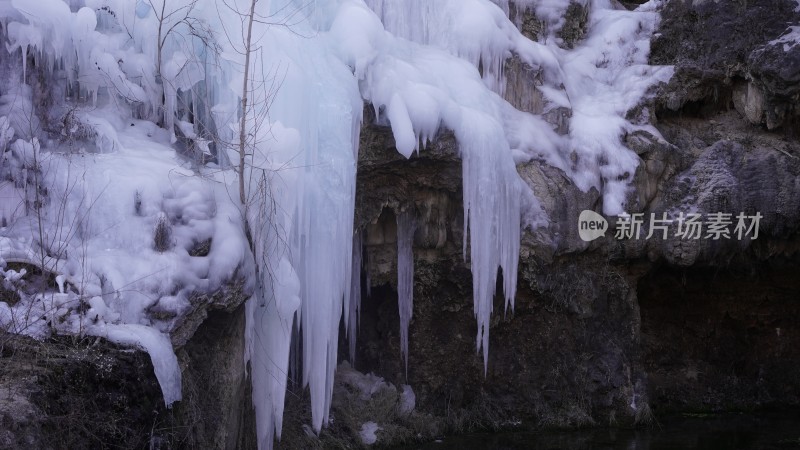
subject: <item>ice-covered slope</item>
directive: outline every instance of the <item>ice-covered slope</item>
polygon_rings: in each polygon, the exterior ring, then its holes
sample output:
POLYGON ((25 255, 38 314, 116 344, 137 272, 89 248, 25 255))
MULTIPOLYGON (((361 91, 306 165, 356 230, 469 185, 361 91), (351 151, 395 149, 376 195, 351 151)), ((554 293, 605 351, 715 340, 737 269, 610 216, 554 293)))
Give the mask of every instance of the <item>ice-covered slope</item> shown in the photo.
MULTIPOLYGON (((8 77, 0 98, 5 183, 0 193, 16 200, 4 200, 0 258, 42 266, 66 282, 59 292, 30 295, 12 307, 0 302, 0 326, 40 336, 50 332, 97 334, 146 348, 154 359, 167 402, 180 399, 178 371, 166 334, 183 315, 193 292, 210 292, 239 276, 254 294, 247 304, 247 358, 251 363, 260 447, 269 448, 280 430, 291 339, 302 339, 302 379, 311 391, 313 426, 318 431, 328 419, 341 319, 354 338, 359 306, 358 265, 361 252, 352 245, 357 146, 364 101, 375 109, 377 120, 392 127, 398 151, 406 157, 421 151, 442 127, 454 131, 463 163, 465 256, 471 263, 478 348, 488 360, 489 324, 498 269, 503 271, 506 305, 513 308, 522 217, 529 223, 546 223, 533 191, 517 175, 515 163, 538 157, 563 170, 583 189, 595 187, 603 192, 605 213, 623 212, 627 188, 639 158, 621 145, 619 135, 636 127, 623 117, 652 84, 669 76, 669 70, 647 67, 648 40, 657 19, 654 2, 628 12, 605 0, 590 2, 588 38, 573 50, 562 49, 555 38, 539 44, 524 37, 506 15, 510 4, 485 0, 395 0, 257 1, 248 82, 249 108, 241 110, 249 1, 151 2, 121 0, 41 1, 4 0, 0 12, 11 63, 4 63, 8 77), (515 110, 504 98, 504 63, 512 55, 541 72, 547 102, 573 111, 569 136, 560 136, 540 117, 515 110), (240 117, 245 116, 245 204, 240 204, 235 171, 227 161, 238 161, 240 117), (197 243, 211 240, 208 256, 189 254, 197 243), (194 161, 178 156, 172 148, 187 148, 194 161), (33 105, 44 97, 54 99, 49 109, 33 105)), ((532 7, 557 30, 568 1, 517 2, 532 7)), ((401 306, 405 337, 413 308, 405 269, 401 306)), ((406 229, 403 268, 410 268, 410 229, 406 229)), ((20 283, 24 276, 10 268, 4 272, 5 283, 20 283)))
POLYGON ((39 267, 58 276, 59 291, 37 293, 35 285, 12 282, 10 266, 5 274, 6 287, 22 292, 21 300, 0 314, 0 324, 15 332, 43 338, 51 332, 105 336, 115 341, 139 345, 151 352, 155 367, 168 367, 169 375, 158 371, 167 404, 180 399, 180 373, 167 335, 190 308, 192 294, 212 291, 233 280, 237 270, 246 275, 249 258, 238 207, 230 202, 225 186, 210 172, 204 178, 179 164, 166 132, 147 121, 122 117, 117 107, 85 113, 109 124, 114 131, 114 153, 70 153, 56 142, 18 139, 0 146, 5 150, 3 161, 4 204, 15 210, 0 234, 0 259, 4 266, 19 264, 39 267), (203 241, 211 241, 207 257, 192 256, 189 251, 203 241))

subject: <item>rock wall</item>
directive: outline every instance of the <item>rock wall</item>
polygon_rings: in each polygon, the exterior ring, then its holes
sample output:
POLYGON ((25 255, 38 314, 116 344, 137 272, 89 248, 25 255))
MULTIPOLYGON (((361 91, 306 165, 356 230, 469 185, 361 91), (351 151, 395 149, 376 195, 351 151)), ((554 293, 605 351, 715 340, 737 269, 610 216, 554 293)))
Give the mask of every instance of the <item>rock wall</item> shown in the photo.
POLYGON ((246 374, 243 357, 244 335, 244 314, 242 305, 232 312, 213 311, 178 352, 183 378, 183 400, 169 409, 165 408, 162 395, 148 355, 141 351, 118 347, 98 338, 59 337, 42 342, 0 332, 0 449, 95 449, 99 448, 156 449, 202 448, 207 449, 256 449, 255 422, 250 396, 250 381, 246 374))
MULTIPOLYGON (((583 242, 578 238, 577 217, 583 209, 602 210, 598 191, 581 192, 562 171, 536 161, 517 166, 551 220, 550 226, 524 232, 516 308, 506 312, 499 291, 495 301, 487 373, 476 349, 470 269, 464 259, 461 166, 454 137, 444 130, 428 148, 406 161, 396 152, 391 132, 367 115, 361 136, 355 224, 365 235, 363 308, 354 368, 374 373, 397 386, 411 384, 416 394, 416 416, 396 413, 401 390, 393 388, 359 407, 356 395, 339 382, 334 397, 334 422, 319 440, 303 424, 308 421, 307 394, 291 384, 282 448, 322 448, 335 442, 330 435, 352 433, 359 422, 378 413, 396 420, 377 435, 385 443, 481 428, 607 426, 643 424, 665 411, 697 411, 800 406, 800 326, 800 124, 797 107, 800 93, 800 47, 774 43, 790 24, 800 21, 795 2, 784 0, 670 1, 666 3, 659 35, 652 42, 651 63, 675 65, 677 75, 629 114, 637 121, 654 125, 660 134, 639 131, 625 136, 625 143, 641 158, 628 202, 629 212, 660 213, 688 208, 702 213, 763 213, 758 240, 694 241, 670 239, 583 242), (419 222, 414 238, 415 287, 407 373, 400 352, 396 272, 397 214, 411 210, 419 222)), ((165 411, 147 356, 94 340, 36 343, 0 334, 0 448, 95 448, 105 442, 124 442, 131 448, 256 448, 247 369, 243 364, 243 297, 234 290, 211 301, 218 312, 197 308, 173 334, 183 372, 185 401, 165 411), (65 432, 62 420, 74 420, 65 432)), ((540 114, 547 106, 534 88, 541 80, 537 71, 512 58, 508 61, 506 98, 520 109, 540 114)), ((570 8, 560 36, 566 46, 579 46, 586 28, 586 11, 577 3, 570 8)), ((512 8, 515 22, 532 38, 545 32, 533 13, 512 8)), ((569 109, 555 107, 545 116, 559 133, 568 133, 569 109)), ((360 445, 351 435, 344 442, 360 445)))
MULTIPOLYGON (((373 371, 396 384, 410 384, 416 391, 419 408, 442 416, 460 410, 475 411, 476 419, 489 426, 500 426, 531 419, 543 423, 564 426, 635 420, 637 411, 627 407, 634 394, 646 398, 639 361, 638 324, 634 270, 602 261, 592 255, 563 258, 535 247, 527 247, 522 263, 515 311, 503 314, 503 294, 496 295, 491 333, 488 372, 484 378, 482 356, 475 351, 477 327, 473 315, 471 273, 462 256, 463 218, 459 161, 454 156, 454 141, 446 134, 429 149, 407 161, 396 161, 389 129, 368 125, 362 132, 356 221, 365 228, 365 280, 369 280, 370 296, 364 301, 355 368, 365 372, 373 371), (410 343, 407 378, 400 353, 396 282, 396 215, 405 210, 412 210, 419 221, 414 243, 415 276, 414 317, 409 331, 410 343), (536 255, 545 252, 550 259, 546 263, 536 255)), ((577 196, 589 207, 597 200, 597 193, 577 196)), ((553 198, 552 205, 559 208, 575 199, 553 198)))
MULTIPOLYGON (((632 118, 654 125, 661 135, 640 131, 625 136, 626 143, 641 159, 628 201, 629 213, 679 212, 762 214, 759 239, 698 240, 668 239, 630 240, 601 239, 589 244, 578 239, 577 216, 583 209, 601 210, 597 191, 580 192, 563 172, 536 161, 517 167, 552 219, 548 228, 526 231, 523 241, 516 309, 504 312, 501 292, 496 296, 491 332, 488 371, 484 377, 482 357, 475 351, 476 326, 472 306, 471 275, 462 253, 463 226, 460 169, 452 136, 444 133, 426 150, 404 162, 398 157, 389 131, 369 121, 363 130, 358 176, 356 226, 366 231, 364 278, 371 295, 365 293, 355 368, 416 389, 418 409, 440 417, 469 413, 476 427, 565 427, 585 425, 626 425, 650 421, 653 413, 681 410, 720 410, 799 406, 797 317, 800 317, 800 234, 800 146, 797 119, 799 45, 787 49, 772 42, 800 18, 793 1, 705 2, 674 0, 665 5, 660 33, 653 41, 652 64, 676 65, 676 76, 630 114, 632 118), (414 241, 415 268, 414 314, 409 333, 410 348, 407 375, 400 352, 396 278, 396 215, 411 209, 420 222, 414 241)), ((506 96, 530 95, 521 85, 535 83, 537 73, 510 60, 506 96)), ((510 101, 536 113, 542 99, 527 97, 510 101)), ((569 46, 580 43, 580 21, 571 23, 569 46)), ((562 124, 552 115, 548 118, 558 130, 562 124)))
POLYGON ((797 25, 800 18, 796 2, 785 0, 759 0, 714 2, 673 0, 667 3, 662 13, 661 35, 652 41, 651 61, 656 64, 676 65, 676 73, 660 99, 663 109, 675 112, 688 110, 703 114, 728 109, 732 106, 749 122, 775 131, 780 128, 797 130, 797 103, 800 90, 800 46, 787 46, 775 41, 792 25, 797 25))

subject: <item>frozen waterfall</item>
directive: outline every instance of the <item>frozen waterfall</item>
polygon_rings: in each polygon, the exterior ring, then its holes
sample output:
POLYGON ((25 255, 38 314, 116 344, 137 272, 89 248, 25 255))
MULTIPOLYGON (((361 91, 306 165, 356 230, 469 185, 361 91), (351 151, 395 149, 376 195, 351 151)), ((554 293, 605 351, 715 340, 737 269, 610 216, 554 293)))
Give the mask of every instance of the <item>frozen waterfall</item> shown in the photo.
MULTIPOLYGON (((0 18, 12 61, 1 61, 8 73, 0 98, 0 146, 8 163, 3 176, 28 180, 37 157, 50 168, 39 185, 64 197, 63 209, 51 204, 38 213, 41 233, 63 248, 47 261, 48 269, 82 292, 61 292, 49 298, 53 311, 43 309, 44 296, 19 302, 44 317, 59 317, 59 329, 51 330, 38 318, 20 328, 12 308, 1 309, 0 322, 40 338, 50 332, 94 334, 147 349, 153 359, 167 404, 180 399, 180 370, 167 336, 176 324, 149 316, 179 317, 191 307, 188 297, 192 292, 212 292, 239 276, 253 296, 247 301, 246 358, 251 367, 259 447, 268 450, 280 436, 291 348, 301 348, 302 385, 310 390, 313 428, 317 433, 328 422, 338 353, 340 323, 344 324, 353 360, 361 307, 362 235, 353 231, 358 147, 364 107, 374 108, 379 122, 390 124, 398 152, 407 158, 424 150, 443 128, 454 132, 462 161, 464 229, 463 255, 472 272, 474 312, 478 326, 476 347, 488 367, 490 321, 498 274, 502 271, 505 308, 514 308, 522 222, 548 223, 532 190, 517 174, 516 164, 538 159, 563 170, 582 190, 600 189, 607 215, 622 211, 639 158, 621 143, 620 135, 643 127, 625 117, 653 84, 671 76, 670 69, 647 66, 648 41, 658 21, 657 0, 630 11, 618 9, 610 0, 586 1, 588 36, 574 49, 562 48, 555 36, 570 0, 314 0, 143 1, 127 0, 0 0, 0 18), (506 61, 513 56, 540 74, 544 109, 563 108, 572 112, 568 135, 561 136, 539 115, 519 111, 506 101, 506 61), (37 140, 32 68, 42 72, 59 95, 64 137, 81 132, 93 140, 92 158, 71 158, 63 142, 37 140), (550 30, 544 42, 530 41, 508 17, 511 8, 532 8, 550 30), (164 249, 152 249, 152 229, 165 220, 174 224, 164 249), (244 205, 236 192, 239 143, 245 148, 244 205), (206 240, 212 242, 207 259, 191 259, 191 245, 206 240), (247 15, 254 4, 252 53, 246 58, 247 15), (179 144, 196 153, 192 166, 175 154, 179 144), (90 312, 68 305, 80 296, 89 298, 90 312), (80 224, 80 232, 63 238, 69 220, 80 224), (243 84, 247 87, 248 107, 242 107, 243 84), (113 178, 114 193, 104 191, 113 178)), ((413 313, 413 212, 398 215, 398 302, 402 353, 407 371, 409 326, 413 313)), ((16 210, 3 214, 16 222, 10 234, 0 236, 0 258, 33 261, 46 242, 31 242, 33 216, 16 210)), ((22 182, 3 191, 24 200, 29 193, 22 182)))

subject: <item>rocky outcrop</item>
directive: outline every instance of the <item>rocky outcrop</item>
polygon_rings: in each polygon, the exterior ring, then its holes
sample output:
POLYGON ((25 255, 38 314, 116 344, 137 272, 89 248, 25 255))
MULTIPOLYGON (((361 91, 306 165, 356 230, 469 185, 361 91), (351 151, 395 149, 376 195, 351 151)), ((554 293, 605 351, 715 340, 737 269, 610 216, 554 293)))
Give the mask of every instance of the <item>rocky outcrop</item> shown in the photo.
POLYGON ((168 448, 171 418, 165 407, 159 386, 155 379, 149 357, 143 352, 126 350, 95 338, 83 338, 61 337, 39 342, 26 337, 0 333, 0 449, 34 448, 39 449, 96 449, 113 444, 125 448, 168 448))
POLYGON ((667 3, 662 13, 663 19, 658 36, 652 41, 652 63, 676 65, 675 75, 660 97, 661 107, 674 112, 689 112, 705 114, 733 107, 752 124, 764 124, 770 130, 783 126, 796 128, 798 112, 796 106, 800 92, 800 46, 775 42, 789 31, 789 26, 800 22, 800 13, 795 2, 784 0, 725 1, 721 2, 673 0, 667 3))
POLYGON ((356 368, 379 374, 396 384, 408 383, 416 390, 419 409, 443 417, 452 414, 470 415, 474 424, 497 428, 514 424, 560 426, 633 422, 646 419, 647 394, 639 361, 636 280, 639 269, 602 262, 593 254, 573 255, 587 249, 587 243, 577 243, 577 211, 597 206, 598 192, 579 193, 562 172, 537 162, 520 168, 525 179, 534 186, 552 220, 551 228, 528 233, 523 251, 516 308, 503 314, 502 293, 496 296, 491 332, 488 372, 484 375, 482 358, 475 350, 476 325, 473 317, 471 272, 463 257, 463 217, 459 160, 453 158, 452 138, 445 134, 430 149, 406 162, 395 160, 389 129, 369 125, 362 132, 362 150, 358 181, 357 222, 365 228, 366 277, 372 291, 363 304, 356 368), (419 221, 414 243, 415 270, 414 317, 410 329, 410 345, 407 378, 400 354, 396 282, 396 246, 395 216, 411 209, 419 221), (644 408, 629 406, 635 397, 644 408))
POLYGON ((232 312, 212 311, 185 345, 177 351, 182 371, 183 399, 175 408, 173 415, 176 430, 180 430, 180 439, 174 441, 173 447, 188 448, 228 449, 253 450, 257 448, 255 429, 255 416, 252 403, 251 381, 244 361, 245 331, 244 303, 240 303, 232 312))
MULTIPOLYGON (((519 173, 536 194, 550 219, 549 226, 524 232, 516 307, 505 312, 501 291, 495 298, 487 372, 484 376, 482 357, 476 352, 470 269, 463 257, 463 219, 460 164, 452 136, 443 132, 431 146, 405 162, 396 154, 390 131, 367 120, 362 135, 358 176, 356 226, 365 231, 365 292, 355 368, 415 388, 418 409, 440 420, 460 413, 472 427, 554 427, 624 425, 646 422, 661 412, 799 406, 797 368, 800 339, 794 319, 800 312, 800 285, 793 276, 800 268, 800 152, 796 124, 795 49, 773 43, 798 16, 791 1, 689 2, 674 0, 665 5, 661 30, 653 42, 652 63, 676 66, 676 76, 632 114, 656 128, 628 133, 623 142, 641 158, 627 203, 628 212, 644 215, 641 239, 614 239, 614 217, 609 235, 591 243, 579 240, 577 217, 581 210, 603 210, 598 191, 581 192, 562 171, 537 161, 518 166, 519 173), (645 239, 650 216, 681 212, 762 215, 757 239, 735 236, 721 240, 676 238, 673 223, 666 238, 645 239), (396 276, 396 215, 411 210, 416 215, 414 313, 409 332, 408 372, 400 353, 396 276)), ((510 61, 508 97, 525 91, 514 86, 535 84, 538 74, 510 61)), ((532 112, 541 112, 537 97, 510 100, 532 112)))
POLYGON ((108 447, 138 449, 206 448, 211 449, 256 449, 255 428, 249 381, 244 365, 244 313, 241 305, 232 312, 212 312, 187 342, 177 349, 183 380, 183 399, 170 409, 165 408, 160 386, 155 378, 150 357, 142 351, 119 347, 99 338, 58 337, 39 342, 26 337, 0 333, 0 449, 92 449, 108 447))

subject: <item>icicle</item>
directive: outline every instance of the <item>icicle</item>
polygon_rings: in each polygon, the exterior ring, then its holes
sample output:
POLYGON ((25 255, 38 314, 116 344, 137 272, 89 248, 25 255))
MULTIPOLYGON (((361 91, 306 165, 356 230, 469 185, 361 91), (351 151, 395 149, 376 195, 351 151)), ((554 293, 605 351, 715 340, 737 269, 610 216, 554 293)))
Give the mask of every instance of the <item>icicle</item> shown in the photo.
POLYGON ((474 309, 478 324, 476 344, 478 350, 483 350, 485 372, 488 366, 489 328, 497 277, 498 268, 502 269, 504 277, 504 291, 507 307, 513 307, 516 286, 520 239, 520 186, 513 161, 501 152, 496 151, 497 143, 503 140, 503 130, 479 112, 464 112, 464 121, 471 125, 462 127, 455 132, 461 149, 464 201, 465 255, 468 242, 473 285, 473 295, 474 309))
MULTIPOLYGON (((264 65, 264 78, 278 72, 281 81, 280 88, 269 98, 254 99, 254 104, 269 104, 270 127, 262 126, 264 168, 275 170, 271 181, 277 209, 286 218, 274 228, 285 234, 272 250, 288 255, 300 281, 300 333, 302 341, 301 365, 303 385, 308 387, 311 399, 311 427, 318 432, 328 423, 338 352, 340 324, 345 314, 349 317, 351 295, 356 162, 363 102, 350 68, 331 55, 323 36, 308 38, 317 32, 304 22, 289 29, 277 27, 268 30, 269 45, 264 45, 260 59, 275 66, 264 65)), ((292 11, 271 11, 279 16, 292 11)), ((264 420, 275 420, 267 415, 264 420)))
POLYGON ((394 35, 420 44, 438 47, 470 62, 477 68, 482 68, 484 83, 492 90, 502 95, 505 88, 504 62, 512 50, 519 53, 516 27, 507 18, 508 7, 485 0, 367 0, 366 4, 372 9, 381 20, 386 30, 394 35))
POLYGON ((288 374, 290 380, 293 385, 299 385, 301 380, 301 373, 300 360, 302 351, 299 326, 298 325, 299 317, 296 317, 296 319, 292 324, 292 330, 290 351, 289 368, 288 374))
POLYGON ((346 325, 348 335, 349 353, 351 366, 355 365, 357 334, 360 322, 361 294, 361 277, 362 255, 362 235, 360 230, 357 230, 353 238, 352 264, 351 283, 349 310, 349 321, 346 325))
POLYGON ((398 275, 398 304, 400 320, 401 353, 403 357, 407 376, 408 360, 408 329, 413 313, 413 298, 414 276, 413 251, 412 247, 416 225, 412 211, 404 211, 397 216, 397 245, 398 259, 397 263, 398 275))
POLYGON ((274 274, 265 276, 259 283, 255 296, 246 302, 247 331, 246 356, 250 360, 253 391, 252 395, 257 418, 257 433, 259 449, 271 449, 274 437, 280 437, 282 427, 283 411, 287 380, 287 368, 289 363, 290 345, 293 318, 300 305, 300 281, 290 263, 284 258, 280 262, 274 274))
MULTIPOLYGON (((371 279, 370 272, 369 270, 365 270, 365 289, 366 297, 368 300, 371 296, 371 279)), ((368 257, 366 256, 368 255, 362 254, 362 268, 364 265, 364 259, 368 257)), ((369 262, 367 259, 367 263, 369 262)))
MULTIPOLYGON (((466 259, 468 253, 473 276, 474 304, 479 330, 476 337, 478 352, 483 348, 484 363, 488 361, 489 323, 498 270, 502 268, 507 305, 513 308, 520 237, 520 203, 522 182, 516 170, 511 145, 502 121, 519 116, 509 112, 512 107, 487 88, 486 83, 470 65, 442 50, 411 45, 386 33, 374 15, 366 13, 363 7, 354 2, 345 7, 331 29, 331 34, 342 43, 340 50, 343 58, 357 73, 363 74, 362 95, 375 106, 385 108, 399 152, 408 156, 417 148, 420 136, 433 135, 440 126, 454 131, 462 160, 464 201, 464 254, 466 259), (363 24, 360 35, 353 36, 353 22, 363 24), (381 58, 371 63, 374 54, 380 54, 381 58), (448 74, 446 81, 440 75, 444 73, 448 74)), ((469 0, 469 10, 459 17, 487 26, 482 31, 489 42, 497 36, 498 43, 513 24, 508 23, 499 28, 487 22, 481 12, 494 11, 505 17, 498 7, 480 0, 469 0)), ((407 352, 407 328, 411 318, 412 282, 409 276, 404 293, 402 266, 411 263, 410 249, 407 255, 399 255, 399 278, 398 285, 401 320, 401 339, 404 359, 407 352)), ((552 131, 544 124, 532 123, 528 131, 552 131)), ((384 17, 390 1, 386 0, 382 5, 384 17)), ((447 1, 453 9, 457 4, 447 1)), ((420 5, 411 2, 410 8, 420 5)))

